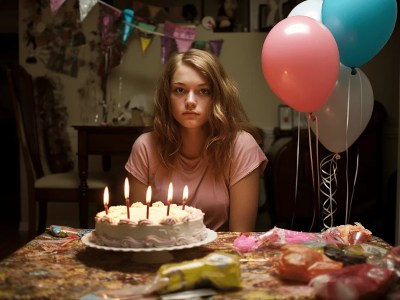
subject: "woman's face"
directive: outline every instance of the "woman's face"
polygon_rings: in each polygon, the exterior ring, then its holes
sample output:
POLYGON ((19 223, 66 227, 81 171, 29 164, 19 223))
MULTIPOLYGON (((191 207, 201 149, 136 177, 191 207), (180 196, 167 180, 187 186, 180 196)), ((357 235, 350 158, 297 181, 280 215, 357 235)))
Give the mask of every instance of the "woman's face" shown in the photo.
POLYGON ((180 64, 172 78, 170 99, 171 97, 172 112, 175 119, 182 127, 189 129, 202 128, 208 121, 208 116, 211 106, 211 99, 210 88, 208 82, 201 74, 191 67, 180 64))

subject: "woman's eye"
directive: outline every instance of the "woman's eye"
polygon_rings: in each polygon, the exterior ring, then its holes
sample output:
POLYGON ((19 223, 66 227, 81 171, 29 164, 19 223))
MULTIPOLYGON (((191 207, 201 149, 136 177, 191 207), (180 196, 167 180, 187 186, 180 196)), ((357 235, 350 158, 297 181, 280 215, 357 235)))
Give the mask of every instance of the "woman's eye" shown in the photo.
POLYGON ((209 95, 210 94, 210 90, 208 89, 201 89, 200 92, 200 94, 205 95, 209 95))
POLYGON ((176 87, 175 92, 180 94, 184 93, 184 89, 182 88, 177 88, 176 87))

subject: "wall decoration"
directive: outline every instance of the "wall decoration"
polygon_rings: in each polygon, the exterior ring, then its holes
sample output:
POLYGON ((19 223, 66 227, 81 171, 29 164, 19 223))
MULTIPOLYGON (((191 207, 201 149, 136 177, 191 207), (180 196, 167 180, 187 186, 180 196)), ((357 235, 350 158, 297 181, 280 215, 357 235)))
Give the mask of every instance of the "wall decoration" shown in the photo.
POLYGON ((249 0, 250 22, 250 31, 267 31, 271 30, 273 26, 283 19, 287 17, 291 10, 298 4, 304 0, 249 0))

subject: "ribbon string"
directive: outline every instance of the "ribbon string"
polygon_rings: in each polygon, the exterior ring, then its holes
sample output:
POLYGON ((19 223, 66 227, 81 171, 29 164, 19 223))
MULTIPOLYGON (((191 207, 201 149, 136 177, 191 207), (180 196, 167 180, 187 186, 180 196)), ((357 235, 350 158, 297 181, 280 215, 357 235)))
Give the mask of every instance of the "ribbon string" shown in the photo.
POLYGON ((323 231, 329 228, 334 226, 334 215, 337 210, 337 203, 334 197, 337 191, 337 174, 338 168, 337 161, 341 157, 337 154, 330 154, 321 160, 320 166, 321 176, 322 181, 321 184, 320 193, 323 195, 324 199, 322 206, 323 226, 324 226, 323 231))

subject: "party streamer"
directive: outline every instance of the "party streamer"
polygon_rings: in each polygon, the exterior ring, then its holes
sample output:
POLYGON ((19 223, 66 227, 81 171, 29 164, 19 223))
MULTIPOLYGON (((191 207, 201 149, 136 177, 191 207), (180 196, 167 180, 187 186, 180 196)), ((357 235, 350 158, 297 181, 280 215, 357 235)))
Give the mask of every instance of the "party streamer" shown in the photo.
POLYGON ((334 214, 337 209, 337 203, 334 197, 337 191, 337 172, 338 168, 337 164, 337 160, 340 159, 340 155, 336 154, 331 154, 322 159, 320 164, 321 178, 322 179, 320 191, 324 198, 322 208, 323 222, 324 230, 334 226, 334 214))

